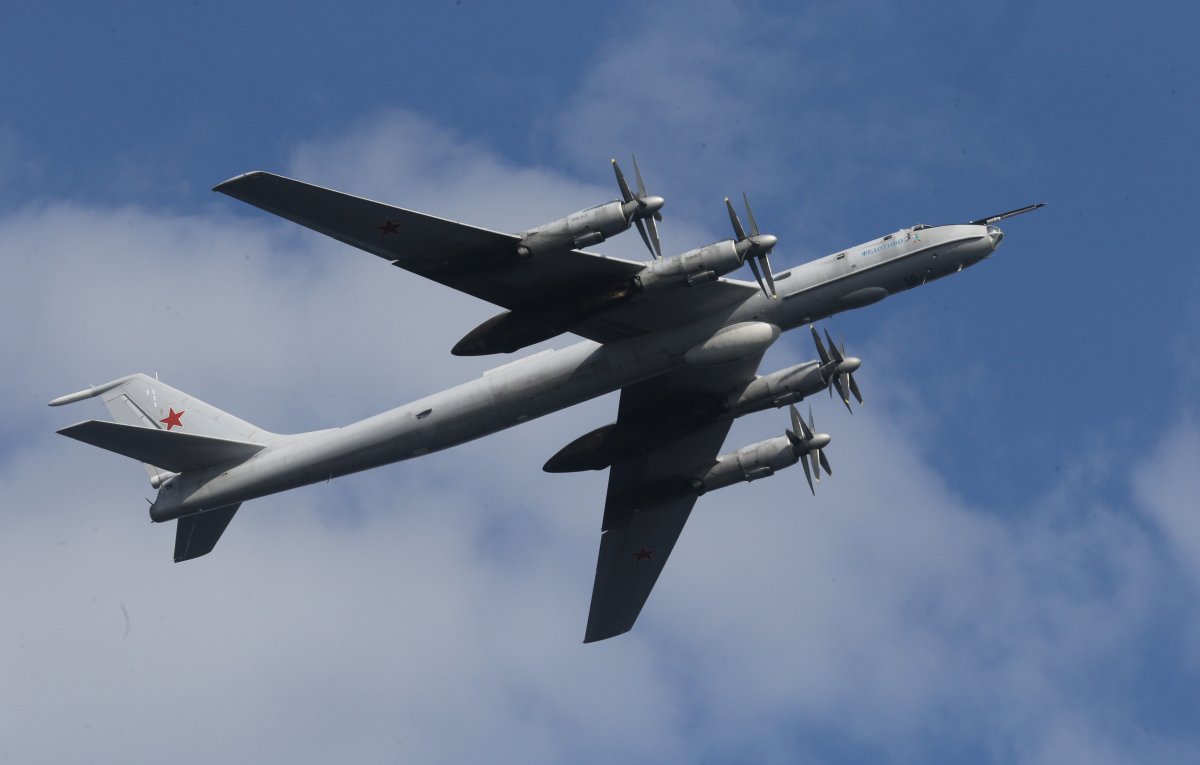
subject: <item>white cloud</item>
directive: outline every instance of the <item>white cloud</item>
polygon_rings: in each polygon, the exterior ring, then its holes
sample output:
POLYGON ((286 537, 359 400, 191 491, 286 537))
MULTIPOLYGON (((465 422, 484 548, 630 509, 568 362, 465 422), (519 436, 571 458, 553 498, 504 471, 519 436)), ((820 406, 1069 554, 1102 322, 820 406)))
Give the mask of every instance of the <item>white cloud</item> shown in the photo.
MULTIPOLYGON (((26 762, 77 760, 148 761, 406 759, 417 761, 813 760, 864 758, 903 761, 938 759, 1127 761, 1141 758, 1139 675, 1148 664, 1181 660, 1160 637, 1196 634, 1194 615, 1170 613, 1159 593, 1196 556, 1187 505, 1198 436, 1190 420, 1164 436, 1132 481, 1141 514, 1105 498, 1098 480, 1080 482, 1019 509, 985 507, 952 493, 924 459, 897 399, 884 386, 853 419, 818 402, 836 472, 811 499, 798 473, 705 496, 634 633, 596 645, 581 645, 604 490, 604 475, 544 476, 539 465, 566 441, 613 417, 611 398, 422 459, 247 504, 213 555, 187 564, 169 564, 172 529, 146 523, 144 475, 131 463, 53 435, 54 428, 101 414, 94 402, 62 410, 44 407, 51 396, 132 371, 161 371, 168 381, 266 427, 289 431, 348 421, 468 378, 496 360, 456 359, 446 349, 493 309, 220 197, 200 216, 168 215, 152 209, 54 205, 23 210, 0 219, 0 237, 15 277, 0 284, 8 315, 0 339, 12 373, 3 411, 10 433, 0 454, 0 592, 7 607, 0 716, 0 759, 26 762)), ((612 194, 547 170, 519 167, 414 115, 393 112, 328 142, 301 146, 288 172, 308 180, 499 228, 520 228, 612 194)), ((1166 759, 1195 760, 1200 744, 1193 730, 1155 730, 1166 759)), ((782 429, 774 412, 738 422, 730 447, 782 429)))

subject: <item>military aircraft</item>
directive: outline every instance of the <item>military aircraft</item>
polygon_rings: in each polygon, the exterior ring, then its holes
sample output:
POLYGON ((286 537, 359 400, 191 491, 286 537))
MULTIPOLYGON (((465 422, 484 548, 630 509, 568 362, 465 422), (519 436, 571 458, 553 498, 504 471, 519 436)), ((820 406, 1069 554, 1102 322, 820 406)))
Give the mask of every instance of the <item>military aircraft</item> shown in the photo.
POLYGON ((378 256, 393 265, 487 301, 505 310, 464 335, 451 351, 457 355, 509 353, 568 332, 585 339, 564 348, 542 351, 483 373, 482 377, 343 427, 291 435, 270 433, 144 374, 134 374, 50 401, 53 407, 99 396, 117 422, 90 420, 59 430, 62 434, 143 462, 157 495, 149 510, 153 522, 177 521, 174 560, 188 560, 210 553, 243 501, 442 450, 620 389, 616 421, 578 437, 546 462, 546 472, 610 469, 585 643, 605 639, 631 630, 700 495, 743 481, 754 481, 800 462, 810 486, 831 468, 823 450, 831 438, 800 417, 794 403, 821 390, 835 391, 845 406, 863 397, 853 376, 861 362, 812 328, 818 358, 759 377, 759 361, 781 333, 952 274, 989 257, 1004 238, 999 221, 1043 206, 1036 204, 959 225, 912 226, 775 274, 768 259, 777 237, 761 232, 745 196, 746 229, 728 197, 724 200, 734 237, 664 258, 657 227, 664 199, 648 194, 635 158, 636 194, 612 160, 621 198, 518 234, 496 232, 369 200, 265 172, 246 172, 213 189, 378 256), (718 454, 735 417, 783 405, 791 409, 784 435, 718 454), (651 255, 646 264, 581 250, 636 226, 651 255), (728 277, 748 263, 755 282, 728 277))

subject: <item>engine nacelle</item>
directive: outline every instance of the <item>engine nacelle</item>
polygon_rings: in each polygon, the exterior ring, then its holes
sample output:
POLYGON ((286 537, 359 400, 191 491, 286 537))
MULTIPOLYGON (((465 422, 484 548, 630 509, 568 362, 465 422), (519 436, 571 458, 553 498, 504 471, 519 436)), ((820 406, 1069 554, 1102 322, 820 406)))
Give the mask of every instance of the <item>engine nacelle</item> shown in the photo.
POLYGON ((755 379, 739 394, 732 395, 726 402, 726 407, 733 417, 737 417, 771 408, 778 408, 797 402, 806 397, 825 389, 828 385, 821 372, 819 361, 811 361, 795 365, 755 379))
POLYGON ((692 477, 689 482, 690 489, 698 495, 745 481, 752 481, 770 476, 778 471, 796 464, 799 459, 786 435, 755 443, 732 452, 719 456, 715 465, 692 477))
POLYGON ((636 277, 645 292, 665 287, 673 287, 683 285, 690 286, 714 280, 737 269, 743 264, 733 240, 725 240, 652 263, 636 277))
POLYGON ((629 229, 629 214, 626 209, 628 203, 617 200, 583 210, 525 232, 517 249, 518 256, 523 257, 582 248, 596 245, 608 238, 629 229))

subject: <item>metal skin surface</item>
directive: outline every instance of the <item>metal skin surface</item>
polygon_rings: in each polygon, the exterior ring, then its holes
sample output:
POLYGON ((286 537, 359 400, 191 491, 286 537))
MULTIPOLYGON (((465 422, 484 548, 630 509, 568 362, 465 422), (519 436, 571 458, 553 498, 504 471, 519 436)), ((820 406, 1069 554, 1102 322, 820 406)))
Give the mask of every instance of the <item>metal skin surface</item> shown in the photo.
MULTIPOLYGON (((687 327, 604 345, 585 340, 564 349, 544 352, 507 364, 466 383, 344 427, 293 436, 228 469, 216 468, 181 476, 162 487, 150 511, 152 521, 161 522, 442 450, 559 410, 687 364, 687 354, 713 338, 702 328, 687 327)), ((841 297, 866 288, 881 288, 892 294, 955 272, 991 255, 994 239, 983 225, 953 225, 923 229, 916 238, 905 229, 885 239, 868 242, 776 275, 781 297, 776 300, 756 292, 735 311, 725 325, 759 321, 786 331, 844 310, 841 297)), ((761 352, 763 337, 753 332, 743 353, 761 352)))

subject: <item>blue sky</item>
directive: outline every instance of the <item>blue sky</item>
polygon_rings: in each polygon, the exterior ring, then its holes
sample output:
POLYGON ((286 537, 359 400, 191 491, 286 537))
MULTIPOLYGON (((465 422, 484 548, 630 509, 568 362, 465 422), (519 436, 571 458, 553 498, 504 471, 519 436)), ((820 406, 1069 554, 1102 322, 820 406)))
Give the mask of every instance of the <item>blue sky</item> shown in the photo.
MULTIPOLYGON (((530 3, 502 9, 466 2, 406 8, 388 4, 39 6, 9 10, 0 47, 0 248, 9 263, 1 344, 11 373, 0 452, 0 585, 11 616, 1 637, 0 758, 150 762, 188 740, 195 762, 216 758, 585 761, 1194 761, 1200 753, 1200 665, 1197 383, 1200 270, 1190 241, 1200 163, 1194 8, 1128 4, 616 4, 588 10, 530 3), (611 397, 439 455, 248 504, 212 557, 172 566, 170 529, 145 523, 141 469, 52 433, 100 409, 48 410, 49 397, 137 370, 147 372, 279 432, 338 425, 469 378, 496 361, 450 358, 448 347, 491 312, 484 306, 208 191, 235 173, 260 168, 490 227, 518 231, 616 195, 606 160, 636 152, 652 192, 665 196, 664 246, 680 251, 727 235, 721 197, 748 191, 762 226, 778 235, 777 270, 911 224, 962 221, 1039 200, 1048 208, 1009 222, 999 254, 971 271, 824 323, 865 361, 859 377, 868 403, 851 418, 826 398, 813 402, 837 474, 813 500, 793 475, 704 497, 637 629, 614 642, 580 646, 602 506, 603 476, 544 476, 539 465, 566 442, 613 417, 611 397), (217 735, 197 740, 189 716, 200 708, 217 735)), ((772 412, 739 420, 729 447, 778 434, 784 419, 772 412)), ((765 372, 814 355, 802 332, 772 350, 765 372)), ((636 237, 604 244, 603 252, 641 258, 636 237)))

